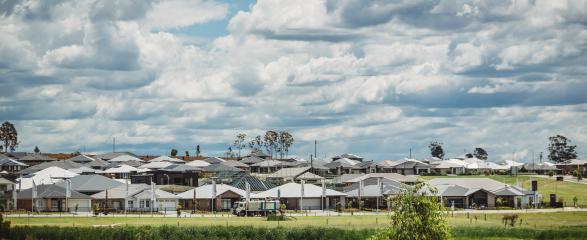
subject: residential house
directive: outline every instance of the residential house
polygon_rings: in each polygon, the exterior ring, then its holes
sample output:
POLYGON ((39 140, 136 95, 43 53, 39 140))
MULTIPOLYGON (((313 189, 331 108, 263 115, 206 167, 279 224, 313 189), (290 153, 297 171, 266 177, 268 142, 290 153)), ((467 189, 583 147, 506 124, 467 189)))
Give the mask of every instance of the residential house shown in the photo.
POLYGON ((556 167, 561 170, 563 174, 573 174, 578 170, 583 173, 581 174, 583 175, 587 175, 587 160, 572 159, 559 163, 556 164, 556 167))
POLYGON ((254 195, 254 198, 261 199, 265 199, 269 198, 278 199, 282 203, 286 205, 287 209, 307 210, 332 209, 336 208, 337 203, 344 207, 346 194, 330 189, 325 189, 325 198, 323 198, 323 191, 322 187, 307 183, 303 184, 303 192, 302 189, 302 184, 292 182, 279 186, 275 187, 266 191, 261 192, 254 195))
MULTIPOLYGON (((25 155, 18 158, 17 159, 18 161, 28 165, 28 166, 32 166, 43 163, 55 161, 58 159, 52 158, 44 154, 36 153, 30 153, 25 155)), ((19 155, 14 155, 17 156, 19 155)))
MULTIPOLYGON (((70 185, 73 190, 87 195, 91 195, 107 190, 124 185, 122 182, 109 178, 99 175, 78 175, 69 179, 71 183, 70 185)), ((66 187, 66 182, 60 182, 55 184, 64 188, 66 187)))
POLYGON ((0 172, 5 173, 13 173, 21 171, 27 167, 28 167, 28 165, 14 159, 4 156, 5 157, 0 157, 0 172))
POLYGON ((429 174, 431 171, 431 166, 428 164, 418 160, 414 159, 403 159, 405 160, 394 161, 386 160, 381 162, 378 166, 383 172, 390 173, 398 173, 404 175, 416 175, 429 174))
POLYGON ((28 189, 33 187, 33 181, 37 185, 44 185, 56 183, 63 181, 63 179, 71 178, 77 176, 78 174, 72 172, 58 167, 53 166, 21 177, 17 179, 19 183, 18 187, 21 189, 28 189))
POLYGON ((29 211, 33 210, 33 204, 34 206, 34 211, 52 211, 61 212, 65 211, 74 212, 87 212, 91 211, 91 197, 73 190, 70 191, 71 196, 67 197, 65 188, 55 184, 48 184, 46 185, 37 185, 36 190, 37 196, 33 199, 33 188, 26 189, 18 192, 17 197, 18 198, 17 203, 18 209, 25 209, 29 211))
POLYGON ((250 165, 250 171, 256 173, 272 173, 280 169, 289 167, 290 166, 286 163, 281 161, 270 159, 265 159, 267 160, 250 165))
POLYGON ((229 210, 233 207, 234 203, 246 197, 246 193, 244 190, 225 184, 207 184, 187 191, 183 193, 177 194, 181 201, 182 206, 186 209, 194 209, 212 211, 210 210, 221 211, 229 210), (214 208, 212 208, 212 204, 214 201, 214 208), (196 200, 195 205, 194 204, 194 199, 196 200))
POLYGON ((178 201, 179 197, 171 193, 161 190, 155 186, 155 190, 153 195, 151 190, 151 186, 146 184, 123 184, 123 185, 91 195, 95 202, 101 209, 107 209, 113 211, 153 211, 157 212, 170 211, 175 211, 178 205, 178 201), (152 201, 152 196, 155 197, 155 201, 152 201))
POLYGON ((3 178, 0 177, 0 211, 4 211, 8 209, 14 209, 13 194, 14 194, 15 187, 15 183, 7 179, 3 178))
POLYGON ((362 162, 364 158, 351 153, 348 153, 333 157, 332 160, 334 161, 345 158, 348 159, 360 162, 362 162))
POLYGON ((275 185, 281 185, 288 182, 299 182, 302 180, 306 180, 307 183, 316 183, 325 178, 322 177, 309 172, 312 169, 309 167, 301 167, 297 168, 284 168, 277 171, 266 176, 266 180, 271 183, 275 185))
POLYGON ((439 197, 447 207, 468 208, 493 208, 497 207, 497 198, 500 198, 503 206, 518 208, 526 206, 533 201, 534 193, 519 187, 510 185, 488 178, 436 178, 426 182, 431 186, 436 188, 438 192, 434 195, 439 197))

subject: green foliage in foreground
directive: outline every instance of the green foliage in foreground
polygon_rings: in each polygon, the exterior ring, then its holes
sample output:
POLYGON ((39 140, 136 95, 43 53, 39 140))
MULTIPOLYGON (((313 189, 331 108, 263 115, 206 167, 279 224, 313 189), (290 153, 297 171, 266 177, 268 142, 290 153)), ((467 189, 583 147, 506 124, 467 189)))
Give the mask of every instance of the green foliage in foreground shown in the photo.
POLYGON ((395 196, 390 199, 391 205, 391 211, 395 213, 391 217, 391 227, 380 231, 370 239, 373 240, 398 239, 406 240, 441 240, 450 239, 450 232, 449 224, 444 213, 445 209, 441 205, 436 198, 432 198, 421 193, 424 192, 430 192, 435 193, 435 189, 429 187, 423 184, 418 184, 411 188, 405 190, 400 194, 395 196))
MULTIPOLYGON (((181 239, 288 239, 366 239, 375 233, 376 229, 349 230, 334 228, 316 228, 312 227, 296 228, 264 228, 245 226, 230 226, 181 227, 166 225, 161 226, 131 226, 103 227, 58 227, 36 226, 15 226, 3 239, 39 239, 50 240, 73 239, 101 240, 108 239, 131 240, 151 239, 155 240, 160 239, 170 240, 181 239)), ((460 227, 452 228, 452 236, 456 239, 576 239, 587 239, 587 228, 581 227, 536 230, 527 228, 497 228, 460 227)))

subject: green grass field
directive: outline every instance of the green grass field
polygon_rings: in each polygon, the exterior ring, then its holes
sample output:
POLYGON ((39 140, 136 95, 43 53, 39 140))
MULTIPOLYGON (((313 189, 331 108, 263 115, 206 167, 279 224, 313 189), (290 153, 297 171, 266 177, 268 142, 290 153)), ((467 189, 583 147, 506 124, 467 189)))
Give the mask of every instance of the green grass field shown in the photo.
MULTIPOLYGON (((263 218, 259 217, 221 217, 189 218, 157 217, 56 217, 44 217, 22 218, 6 217, 6 220, 11 221, 13 225, 26 225, 75 226, 84 226, 107 225, 111 224, 120 225, 157 225, 204 226, 218 225, 229 226, 282 227, 294 227, 317 226, 353 229, 378 228, 388 226, 389 218, 384 215, 369 215, 367 216, 311 216, 297 217, 285 222, 267 221, 263 218)), ((537 229, 549 229, 564 226, 587 226, 587 212, 558 212, 554 213, 523 213, 519 214, 522 221, 521 227, 537 229)), ((448 218, 452 226, 461 227, 503 227, 502 220, 503 214, 470 214, 468 218, 466 213, 455 213, 454 217, 449 216, 448 218)))
MULTIPOLYGON (((570 206, 573 204, 573 199, 576 195, 578 199, 578 204, 583 206, 587 205, 587 184, 582 184, 563 181, 564 182, 555 181, 554 177, 550 178, 545 178, 530 176, 518 176, 517 179, 521 186, 527 189, 531 189, 531 180, 538 180, 538 192, 543 195, 543 199, 548 199, 550 193, 556 193, 558 198, 563 198, 567 205, 570 206)), ((493 175, 489 176, 462 176, 450 177, 453 178, 479 178, 486 177, 509 184, 516 184, 516 177, 504 175, 493 175)), ((435 178, 448 178, 445 176, 422 176, 421 179, 427 180, 435 178)))

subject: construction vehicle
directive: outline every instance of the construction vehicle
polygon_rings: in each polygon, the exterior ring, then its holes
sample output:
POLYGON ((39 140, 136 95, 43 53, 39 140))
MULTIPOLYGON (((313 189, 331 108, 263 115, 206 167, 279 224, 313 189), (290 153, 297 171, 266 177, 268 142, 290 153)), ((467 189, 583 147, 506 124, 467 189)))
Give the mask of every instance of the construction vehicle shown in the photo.
POLYGON ((245 202, 247 201, 236 202, 234 207, 232 211, 233 214, 239 216, 253 216, 258 215, 265 216, 271 214, 275 214, 279 209, 279 205, 280 205, 279 201, 275 200, 256 200, 252 201, 245 202))

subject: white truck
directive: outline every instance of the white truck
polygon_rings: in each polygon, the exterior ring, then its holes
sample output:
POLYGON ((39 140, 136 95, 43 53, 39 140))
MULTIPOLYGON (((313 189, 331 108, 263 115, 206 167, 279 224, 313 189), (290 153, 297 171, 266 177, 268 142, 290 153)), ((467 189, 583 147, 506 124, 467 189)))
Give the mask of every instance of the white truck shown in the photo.
POLYGON ((264 216, 270 214, 275 214, 279 209, 279 201, 275 200, 256 200, 254 201, 250 201, 248 202, 244 201, 235 203, 235 206, 232 211, 233 214, 239 216, 246 216, 244 215, 251 216, 260 215, 264 216))

